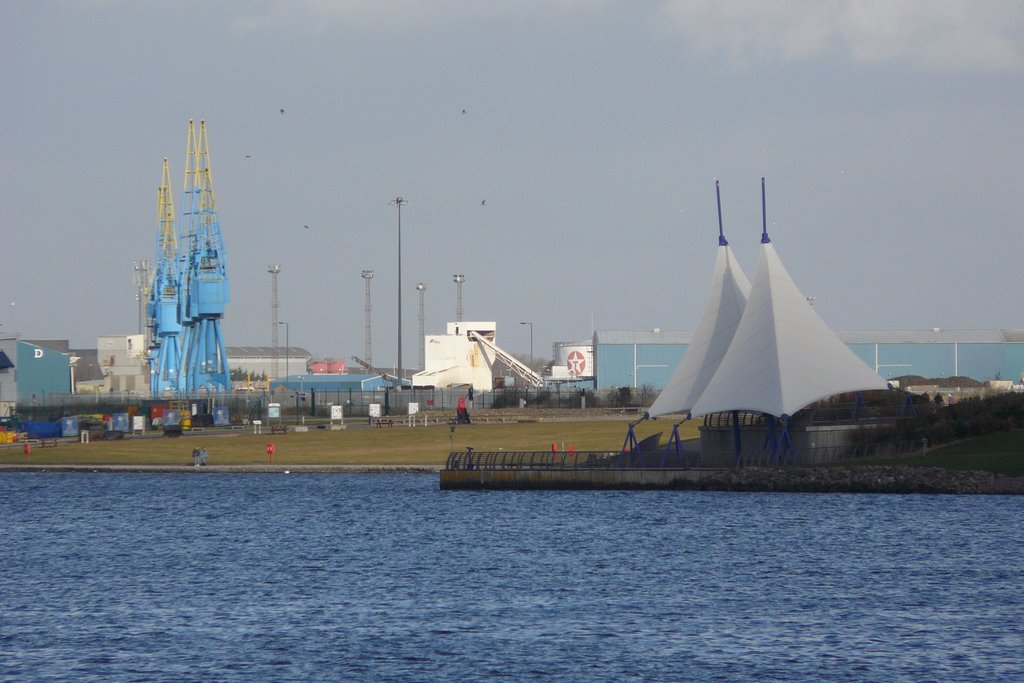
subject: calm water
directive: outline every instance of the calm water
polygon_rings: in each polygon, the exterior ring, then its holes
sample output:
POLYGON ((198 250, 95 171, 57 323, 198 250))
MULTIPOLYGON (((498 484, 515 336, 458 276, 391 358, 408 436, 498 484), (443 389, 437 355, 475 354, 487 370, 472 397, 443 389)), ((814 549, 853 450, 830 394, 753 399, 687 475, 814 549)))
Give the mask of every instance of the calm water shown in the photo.
POLYGON ((558 680, 574 681, 726 680, 988 681, 1024 679, 1024 497, 742 494, 677 492, 441 492, 433 475, 0 474, 0 679, 20 681, 558 680))

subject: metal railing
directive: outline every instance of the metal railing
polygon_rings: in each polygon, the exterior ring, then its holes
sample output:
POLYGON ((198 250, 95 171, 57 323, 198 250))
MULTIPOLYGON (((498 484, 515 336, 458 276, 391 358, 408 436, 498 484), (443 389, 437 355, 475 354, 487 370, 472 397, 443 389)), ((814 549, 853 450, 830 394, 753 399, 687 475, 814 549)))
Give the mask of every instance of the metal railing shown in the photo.
POLYGON ((556 452, 540 451, 518 451, 478 452, 471 450, 450 453, 446 462, 445 470, 553 470, 668 469, 684 469, 692 466, 695 453, 691 451, 676 452, 664 449, 643 453, 629 452, 587 451, 583 452, 561 451, 556 452))
POLYGON ((742 453, 737 463, 735 451, 715 451, 702 453, 691 447, 678 450, 671 446, 645 452, 626 451, 620 452, 520 451, 478 452, 472 449, 450 453, 444 468, 448 470, 553 470, 670 469, 756 467, 780 465, 821 465, 868 458, 890 458, 923 455, 927 450, 927 441, 911 440, 854 445, 778 450, 774 456, 769 450, 753 450, 742 453))

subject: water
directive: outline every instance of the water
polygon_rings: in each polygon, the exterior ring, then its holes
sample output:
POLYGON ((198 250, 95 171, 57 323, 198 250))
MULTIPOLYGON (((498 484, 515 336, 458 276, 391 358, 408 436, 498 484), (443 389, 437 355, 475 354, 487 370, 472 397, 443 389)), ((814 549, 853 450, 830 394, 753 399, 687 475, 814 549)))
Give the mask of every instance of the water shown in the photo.
POLYGON ((440 492, 434 475, 3 474, 0 482, 0 679, 18 681, 434 681, 609 681, 710 680, 987 681, 1024 679, 1024 497, 743 494, 683 492, 440 492))

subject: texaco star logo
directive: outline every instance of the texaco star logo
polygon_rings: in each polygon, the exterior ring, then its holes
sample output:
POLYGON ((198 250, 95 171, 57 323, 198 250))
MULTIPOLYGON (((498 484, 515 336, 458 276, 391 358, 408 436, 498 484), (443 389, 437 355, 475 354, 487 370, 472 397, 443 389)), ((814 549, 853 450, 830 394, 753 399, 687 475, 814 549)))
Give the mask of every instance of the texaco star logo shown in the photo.
POLYGON ((586 367, 586 363, 584 355, 580 351, 576 350, 571 352, 568 357, 567 363, 569 371, 577 376, 581 376, 586 367))

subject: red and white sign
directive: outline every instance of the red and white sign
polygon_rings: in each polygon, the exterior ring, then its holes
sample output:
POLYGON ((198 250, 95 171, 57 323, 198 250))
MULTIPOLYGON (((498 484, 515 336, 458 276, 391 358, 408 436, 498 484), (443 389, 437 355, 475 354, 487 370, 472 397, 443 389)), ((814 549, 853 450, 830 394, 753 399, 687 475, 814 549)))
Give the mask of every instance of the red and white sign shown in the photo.
POLYGON ((586 360, 584 354, 578 350, 574 350, 568 355, 567 364, 569 372, 577 376, 582 376, 586 368, 586 360))

